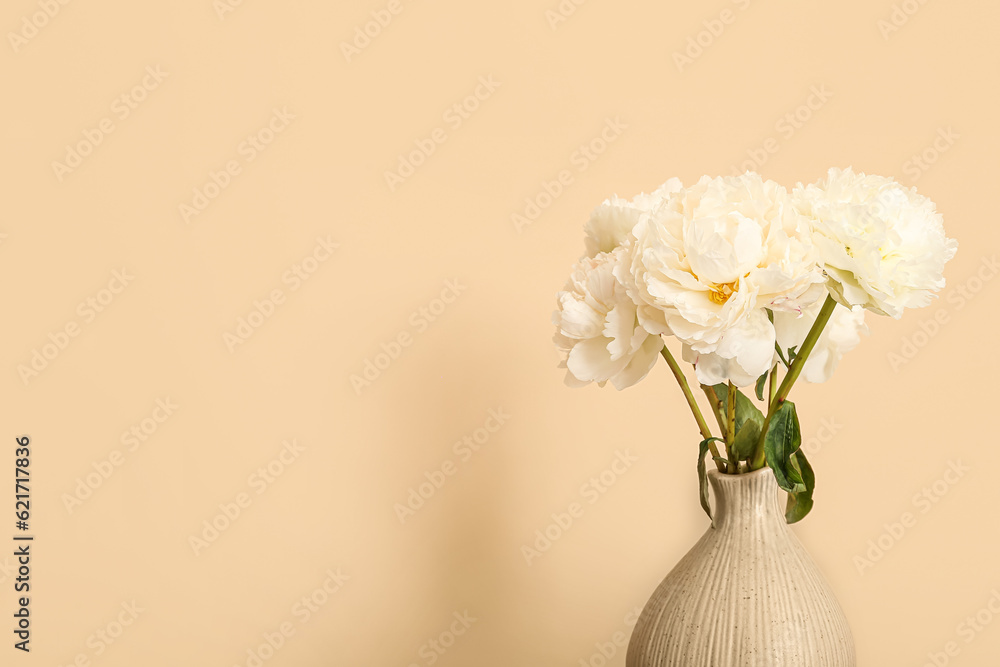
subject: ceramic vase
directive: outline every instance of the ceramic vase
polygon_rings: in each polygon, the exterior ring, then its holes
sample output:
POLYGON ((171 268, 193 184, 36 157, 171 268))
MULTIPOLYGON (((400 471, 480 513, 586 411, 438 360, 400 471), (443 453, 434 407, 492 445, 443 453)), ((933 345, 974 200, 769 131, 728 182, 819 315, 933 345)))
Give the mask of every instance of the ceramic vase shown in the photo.
POLYGON ((747 474, 729 475, 713 470, 708 473, 715 500, 713 525, 666 577, 644 607, 628 646, 626 667, 856 667, 855 649, 847 620, 825 580, 785 520, 774 473, 767 467, 747 474))

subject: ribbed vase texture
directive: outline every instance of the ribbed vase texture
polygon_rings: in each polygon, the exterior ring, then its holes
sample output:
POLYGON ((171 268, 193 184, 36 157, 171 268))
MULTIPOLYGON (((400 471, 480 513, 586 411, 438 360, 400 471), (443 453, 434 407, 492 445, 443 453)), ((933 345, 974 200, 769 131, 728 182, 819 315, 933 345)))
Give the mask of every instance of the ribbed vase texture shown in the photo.
POLYGON ((745 475, 725 475, 713 470, 708 475, 715 499, 714 525, 664 579, 645 606, 631 638, 626 659, 626 667, 856 667, 855 649, 847 620, 822 575, 785 521, 773 472, 768 467, 745 475))

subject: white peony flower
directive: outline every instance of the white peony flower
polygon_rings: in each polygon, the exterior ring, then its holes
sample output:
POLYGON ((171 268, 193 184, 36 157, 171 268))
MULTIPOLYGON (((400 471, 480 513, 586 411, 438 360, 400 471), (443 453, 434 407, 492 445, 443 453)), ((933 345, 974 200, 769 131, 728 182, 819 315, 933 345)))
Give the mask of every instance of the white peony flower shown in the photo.
MULTIPOLYGON (((857 307, 853 310, 838 304, 832 314, 804 365, 800 377, 811 383, 821 383, 827 381, 836 369, 842 356, 853 349, 860 343, 862 334, 868 335, 869 330, 864 321, 864 309, 857 307)), ((814 304, 806 308, 801 315, 787 312, 774 312, 774 325, 776 332, 776 342, 787 360, 789 348, 800 348, 820 311, 823 303, 818 301, 814 304)), ((772 363, 779 363, 779 358, 776 352, 772 363)))
POLYGON ((663 346, 660 336, 651 334, 639 325, 636 314, 636 306, 628 296, 624 287, 613 275, 613 267, 625 257, 626 248, 620 248, 611 253, 601 253, 592 258, 584 258, 575 266, 570 279, 558 296, 558 307, 551 320, 557 329, 554 339, 558 347, 568 355, 560 367, 567 367, 566 383, 572 386, 582 386, 595 381, 602 387, 609 379, 619 391, 633 385, 645 377, 654 365, 663 346))
POLYGON ((831 169, 825 179, 816 184, 797 187, 793 194, 798 209, 811 218, 814 229, 813 239, 829 280, 828 286, 836 301, 848 307, 858 305, 879 314, 900 318, 904 308, 927 306, 937 291, 944 287, 943 267, 957 251, 957 242, 945 236, 941 215, 937 213, 933 202, 889 178, 855 172, 848 170, 831 169))
POLYGON ((744 387, 754 384, 761 374, 771 368, 774 354, 775 331, 765 312, 756 313, 725 333, 715 351, 707 353, 700 353, 694 350, 691 345, 683 344, 682 357, 694 366, 698 383, 710 385, 732 382, 735 386, 744 387))
POLYGON ((770 368, 776 334, 763 308, 797 312, 825 296, 824 279, 811 243, 809 222, 792 206, 785 188, 750 172, 738 177, 702 178, 695 186, 678 191, 638 221, 632 232, 629 263, 618 268, 617 274, 638 304, 638 318, 650 333, 673 334, 685 344, 684 357, 696 364, 699 380, 728 378, 740 386, 746 386, 770 368))
POLYGON ((671 194, 680 190, 683 186, 679 179, 671 178, 651 194, 640 193, 630 201, 614 196, 604 202, 594 210, 585 226, 585 240, 587 256, 593 257, 602 252, 611 252, 625 241, 642 214, 652 210, 671 194))
MULTIPOLYGON (((870 333, 864 321, 864 310, 860 308, 852 310, 838 304, 825 327, 805 364, 800 377, 811 383, 821 383, 827 381, 836 369, 842 356, 856 347, 860 342, 862 334, 870 333)), ((748 386, 756 382, 760 375, 746 369, 737 361, 738 355, 722 347, 716 353, 698 354, 686 344, 683 348, 683 359, 694 364, 699 383, 711 385, 732 381, 736 386, 748 386)), ((775 341, 787 360, 789 348, 800 349, 822 306, 822 301, 818 300, 804 308, 802 313, 779 311, 773 312, 775 341)), ((769 367, 781 362, 777 352, 773 351, 769 367)), ((729 337, 739 341, 742 336, 731 336, 727 333, 723 338, 724 344, 729 337)))

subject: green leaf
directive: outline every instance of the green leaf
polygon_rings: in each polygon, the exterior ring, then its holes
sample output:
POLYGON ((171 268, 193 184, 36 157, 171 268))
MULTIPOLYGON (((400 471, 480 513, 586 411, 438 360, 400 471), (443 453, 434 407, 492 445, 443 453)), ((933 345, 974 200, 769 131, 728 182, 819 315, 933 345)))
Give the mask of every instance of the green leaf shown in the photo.
MULTIPOLYGON (((735 423, 737 438, 747 421, 751 421, 757 424, 757 431, 758 437, 764 421, 764 416, 751 399, 737 389, 736 394, 736 408, 735 423)), ((728 386, 724 384, 719 384, 712 387, 721 402, 721 408, 723 415, 727 415, 728 395, 728 386)), ((746 458, 750 455, 745 456, 737 456, 738 460, 746 458)))
POLYGON ((812 468, 807 459, 803 450, 799 449, 790 458, 790 469, 794 471, 794 476, 797 480, 796 490, 789 494, 786 507, 786 521, 790 524, 800 521, 809 513, 813 506, 813 494, 815 486, 815 476, 812 468))
POLYGON ((786 358, 779 345, 775 342, 775 350, 782 364, 787 368, 790 366, 790 362, 786 358))
POLYGON ((709 498, 708 483, 705 456, 709 451, 709 443, 714 440, 722 442, 720 438, 712 437, 701 441, 699 448, 699 452, 697 468, 699 480, 700 494, 700 502, 702 507, 710 519, 713 519, 709 498))
POLYGON ((786 491, 791 492, 796 490, 796 484, 802 484, 802 477, 798 470, 793 469, 790 460, 793 454, 800 449, 801 441, 801 432, 794 404, 789 401, 784 401, 772 417, 765 439, 765 452, 767 463, 773 470, 779 486, 786 491))
POLYGON ((767 371, 758 378, 755 388, 756 395, 758 400, 763 401, 764 399, 763 393, 765 388, 765 384, 769 373, 767 371))
POLYGON ((752 418, 747 418, 738 432, 730 448, 730 454, 738 460, 743 460, 751 457, 758 441, 762 427, 763 417, 759 420, 752 418))
POLYGON ((765 437, 765 451, 767 462, 774 472, 779 486, 789 494, 786 509, 786 521, 791 524, 802 520, 812 509, 815 484, 815 474, 801 447, 801 433, 795 405, 786 400, 772 417, 768 432, 765 437))

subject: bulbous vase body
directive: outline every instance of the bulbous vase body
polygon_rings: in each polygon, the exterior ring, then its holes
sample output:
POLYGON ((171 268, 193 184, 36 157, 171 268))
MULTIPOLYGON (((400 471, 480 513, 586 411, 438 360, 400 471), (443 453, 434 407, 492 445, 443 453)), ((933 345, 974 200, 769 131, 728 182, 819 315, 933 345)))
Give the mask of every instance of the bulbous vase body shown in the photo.
POLYGON ((785 521, 773 472, 767 467, 747 474, 727 475, 713 470, 708 475, 715 499, 714 524, 659 585, 643 610, 629 642, 626 667, 856 667, 855 649, 847 620, 820 572, 785 521))

